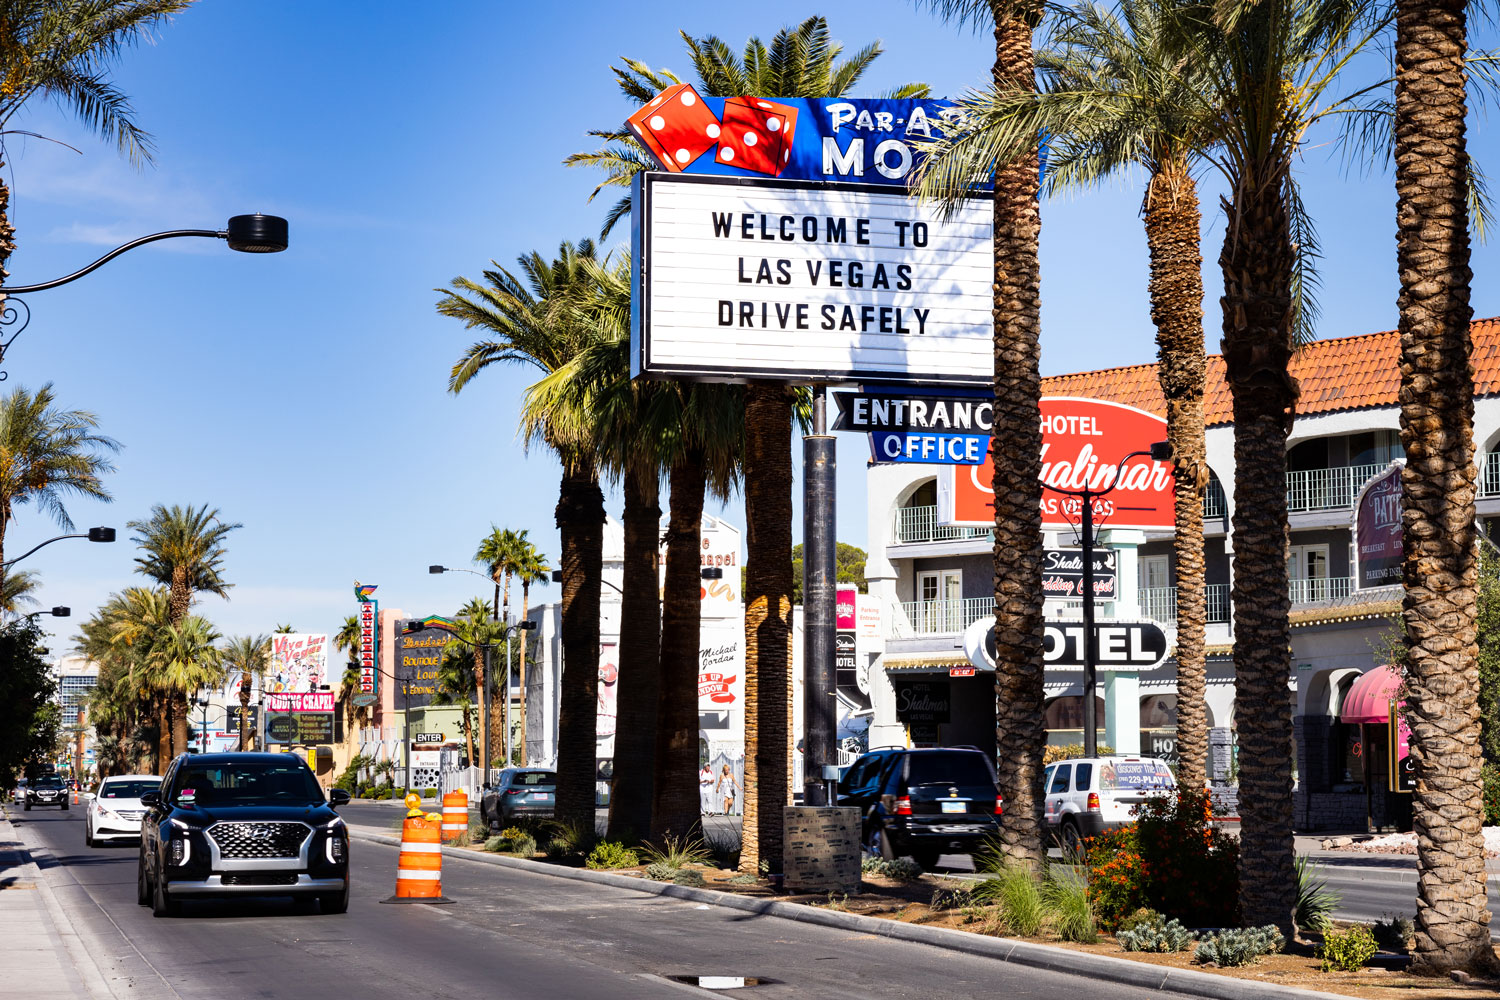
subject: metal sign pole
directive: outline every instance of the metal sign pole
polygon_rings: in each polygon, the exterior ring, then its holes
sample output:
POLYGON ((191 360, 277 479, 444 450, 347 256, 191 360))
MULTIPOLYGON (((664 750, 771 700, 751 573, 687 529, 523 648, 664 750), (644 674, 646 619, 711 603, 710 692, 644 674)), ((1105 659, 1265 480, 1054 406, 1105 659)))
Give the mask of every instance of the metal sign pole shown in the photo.
POLYGON ((824 765, 835 763, 836 709, 836 512, 836 439, 826 430, 826 388, 819 386, 814 388, 813 433, 804 437, 804 715, 803 804, 809 806, 830 805, 823 776, 824 765))
POLYGON ((1097 756, 1097 724, 1095 704, 1097 682, 1096 667, 1096 646, 1094 632, 1093 556, 1094 544, 1092 494, 1085 490, 1082 495, 1081 530, 1083 600, 1082 605, 1083 625, 1084 695, 1084 757, 1091 758, 1097 756))

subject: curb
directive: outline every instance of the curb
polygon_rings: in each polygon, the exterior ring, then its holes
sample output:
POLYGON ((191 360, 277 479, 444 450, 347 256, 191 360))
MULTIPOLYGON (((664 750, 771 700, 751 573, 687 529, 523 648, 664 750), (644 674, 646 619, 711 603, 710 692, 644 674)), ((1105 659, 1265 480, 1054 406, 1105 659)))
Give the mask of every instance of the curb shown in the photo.
MULTIPOLYGON (((1218 1000, 1351 1000, 1348 994, 1335 994, 1147 964, 1058 947, 943 928, 922 926, 775 900, 760 899, 584 869, 567 868, 544 863, 444 846, 443 856, 553 877, 604 885, 779 918, 917 943, 1029 967, 1153 990, 1218 1000)), ((399 848, 400 839, 350 826, 350 835, 360 840, 399 848)))

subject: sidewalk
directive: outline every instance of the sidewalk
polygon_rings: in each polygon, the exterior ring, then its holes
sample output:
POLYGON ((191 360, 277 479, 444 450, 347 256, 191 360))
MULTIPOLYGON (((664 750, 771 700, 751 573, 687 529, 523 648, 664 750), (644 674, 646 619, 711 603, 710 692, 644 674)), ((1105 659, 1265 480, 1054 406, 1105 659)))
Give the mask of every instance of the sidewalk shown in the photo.
MULTIPOLYGON (((1337 834, 1322 834, 1318 835, 1297 835, 1294 839, 1294 852, 1331 868, 1350 868, 1383 869, 1395 872, 1410 872, 1414 875, 1417 865, 1417 856, 1391 853, 1370 853, 1354 850, 1326 850, 1321 848, 1321 842, 1337 834)), ((1487 858, 1485 864, 1488 879, 1494 880, 1500 877, 1500 858, 1487 858)), ((1374 835, 1352 834, 1355 840, 1374 835)))
POLYGON ((28 1000, 72 1000, 77 997, 104 1000, 114 997, 87 954, 84 944, 54 896, 45 872, 39 869, 20 840, 4 811, 0 808, 0 940, 5 942, 0 971, 10 983, 24 986, 28 1000))

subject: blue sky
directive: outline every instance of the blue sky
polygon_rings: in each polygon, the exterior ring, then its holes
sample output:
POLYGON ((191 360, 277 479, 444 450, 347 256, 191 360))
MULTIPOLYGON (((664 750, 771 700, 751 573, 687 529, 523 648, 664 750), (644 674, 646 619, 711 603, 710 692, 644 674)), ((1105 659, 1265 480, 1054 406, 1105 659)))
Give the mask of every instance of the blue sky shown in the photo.
MULTIPOLYGON (((62 405, 90 409, 124 446, 108 481, 115 503, 69 502, 76 524, 120 527, 115 546, 58 543, 22 564, 43 574, 42 604, 67 604, 83 619, 112 591, 139 582, 124 525, 158 503, 211 504, 245 527, 231 535, 225 576, 236 585, 228 602, 208 597, 199 608, 227 633, 264 632, 285 621, 304 631, 332 631, 353 608, 352 580, 377 583, 383 604, 416 613, 447 612, 485 587, 466 575, 428 576, 429 563, 464 566, 491 523, 525 530, 555 560, 557 464, 542 450, 525 451, 514 432, 518 395, 534 374, 522 368, 491 368, 458 398, 445 392, 447 370, 472 336, 434 311, 435 288, 517 254, 595 235, 610 197, 587 203, 594 176, 560 166, 566 154, 592 146, 586 130, 621 122, 631 109, 614 88, 608 66, 624 54, 686 73, 678 28, 742 43, 818 12, 851 50, 877 38, 886 46, 859 92, 872 96, 909 79, 930 82, 936 95, 956 95, 988 76, 990 39, 952 28, 906 2, 573 4, 340 2, 221 0, 190 10, 121 60, 113 75, 156 140, 156 166, 138 171, 56 109, 40 103, 12 124, 78 147, 9 136, 7 163, 19 249, 9 264, 14 284, 56 278, 134 236, 171 228, 220 228, 229 215, 263 210, 291 220, 291 250, 273 257, 232 254, 216 241, 178 240, 132 252, 75 284, 31 296, 32 322, 7 358, 8 386, 54 383, 62 405)), ((1043 373, 1152 361, 1155 351, 1144 288, 1146 269, 1138 176, 1101 191, 1046 203, 1043 212, 1043 373)), ((1303 163, 1306 198, 1324 237, 1322 337, 1386 330, 1395 325, 1394 193, 1389 171, 1351 175, 1317 146, 1303 163)), ((839 538, 863 546, 865 441, 841 437, 839 538)), ((1205 211, 1205 321, 1211 350, 1218 344, 1216 259, 1224 220, 1205 211)), ((1500 314, 1493 247, 1475 252, 1475 315, 1500 314)), ((35 510, 23 509, 6 538, 12 554, 58 531, 35 510)), ((1493 165, 1494 132, 1477 120, 1470 149, 1493 165)), ((1217 205, 1217 186, 1207 178, 1203 204, 1217 205)), ((59 621, 59 652, 74 630, 59 621)), ((723 514, 742 524, 738 499, 723 514)))

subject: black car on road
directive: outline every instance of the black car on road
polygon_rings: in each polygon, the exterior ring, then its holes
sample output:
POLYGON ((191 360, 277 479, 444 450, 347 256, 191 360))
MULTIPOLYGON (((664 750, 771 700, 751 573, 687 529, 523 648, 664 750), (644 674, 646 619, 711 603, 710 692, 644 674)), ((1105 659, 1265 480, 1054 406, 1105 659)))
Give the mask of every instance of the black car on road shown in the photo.
POLYGON ((25 792, 24 810, 29 811, 35 806, 60 806, 65 812, 69 807, 69 793, 67 788, 59 777, 54 775, 39 777, 31 782, 25 792))
POLYGON ((296 755, 269 753, 184 754, 172 762, 157 792, 147 792, 139 798, 148 811, 143 818, 138 874, 138 903, 151 906, 156 917, 176 914, 183 897, 290 896, 316 899, 324 913, 342 913, 347 909, 350 891, 348 830, 334 808, 349 801, 349 793, 335 788, 327 799, 309 767, 296 755))
POLYGON ((891 748, 872 751, 855 760, 843 774, 839 805, 859 807, 863 818, 863 839, 867 851, 886 860, 908 855, 926 870, 934 867, 941 854, 976 854, 987 839, 999 834, 1003 806, 993 766, 986 755, 975 749, 953 748, 913 749, 891 748))

